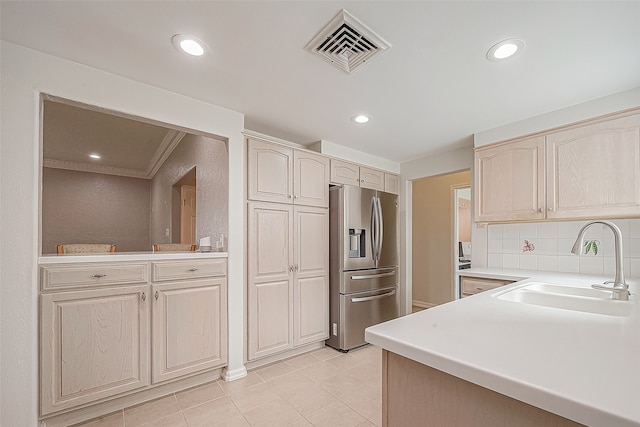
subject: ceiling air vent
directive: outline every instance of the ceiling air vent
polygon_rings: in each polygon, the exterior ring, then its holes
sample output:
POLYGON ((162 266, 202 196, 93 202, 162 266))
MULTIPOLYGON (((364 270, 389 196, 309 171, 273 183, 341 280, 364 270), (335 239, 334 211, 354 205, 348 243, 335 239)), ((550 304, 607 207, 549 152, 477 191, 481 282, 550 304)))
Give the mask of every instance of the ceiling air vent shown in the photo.
POLYGON ((391 45, 380 37, 358 20, 343 9, 336 17, 332 20, 304 47, 311 52, 318 55, 326 61, 349 73, 353 72, 391 46, 391 45))

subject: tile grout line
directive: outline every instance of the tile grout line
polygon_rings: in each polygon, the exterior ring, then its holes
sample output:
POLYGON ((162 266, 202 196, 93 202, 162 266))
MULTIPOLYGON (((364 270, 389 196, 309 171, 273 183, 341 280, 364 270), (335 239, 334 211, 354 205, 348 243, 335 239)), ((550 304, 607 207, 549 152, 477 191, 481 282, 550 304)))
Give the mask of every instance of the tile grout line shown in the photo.
MULTIPOLYGON (((332 365, 331 361, 349 357, 355 353, 342 353, 332 354, 326 358, 321 358, 314 354, 307 354, 313 358, 313 362, 304 366, 295 366, 289 363, 292 360, 303 355, 295 356, 287 360, 278 361, 265 367, 282 365, 293 370, 285 372, 268 379, 258 373, 259 368, 253 371, 256 375, 260 382, 240 388, 236 392, 246 391, 256 386, 271 382, 288 375, 298 373, 302 375, 307 379, 318 386, 326 393, 365 420, 377 426, 379 421, 373 421, 356 409, 325 388, 325 384, 321 381, 313 379, 303 372, 303 370, 326 363, 332 365)), ((187 408, 182 408, 177 391, 165 397, 173 396, 177 404, 181 416, 185 425, 190 426, 184 411, 190 409, 215 401, 224 397, 230 402, 236 410, 249 425, 252 425, 230 395, 234 392, 226 390, 220 383, 218 379, 210 383, 216 383, 222 392, 222 395, 218 397, 187 408)), ((356 356, 352 357, 351 363, 347 359, 346 364, 355 363, 351 368, 368 364, 372 356, 364 354, 364 360, 360 359, 356 356)), ((289 400, 276 391, 275 394, 290 406, 302 417, 311 424, 313 424, 309 418, 289 402, 289 400)), ((121 414, 122 418, 122 427, 128 427, 125 418, 125 414, 126 410, 139 405, 135 405, 130 407, 124 408, 116 412, 121 414)), ((369 389, 375 390, 376 389, 358 378, 349 375, 350 379, 369 389)), ((174 415, 176 413, 171 413, 159 418, 160 419, 174 415)), ((340 366, 333 365, 336 371, 342 369, 340 366)), ((317 352, 323 351, 323 348, 317 352)), ((316 410, 321 410, 322 407, 316 410)))

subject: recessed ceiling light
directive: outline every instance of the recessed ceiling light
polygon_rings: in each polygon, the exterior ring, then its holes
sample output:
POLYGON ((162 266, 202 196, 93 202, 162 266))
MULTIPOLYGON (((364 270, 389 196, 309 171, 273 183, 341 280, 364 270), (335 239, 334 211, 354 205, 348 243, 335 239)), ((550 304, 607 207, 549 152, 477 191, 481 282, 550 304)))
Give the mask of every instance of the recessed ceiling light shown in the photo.
POLYGON ((525 45, 524 41, 517 39, 508 39, 500 42, 491 47, 487 53, 486 58, 492 61, 500 61, 512 57, 518 53, 523 49, 525 45))
POLYGON ((94 154, 89 154, 89 157, 93 159, 101 159, 101 156, 99 154, 93 153, 94 154))
POLYGON ((203 56, 207 49, 206 45, 200 40, 192 36, 180 34, 172 36, 172 42, 175 48, 184 53, 194 56, 203 56))
POLYGON ((364 115, 360 114, 362 115, 357 115, 352 117, 352 121, 357 122, 355 123, 362 124, 367 123, 370 119, 370 117, 366 115, 364 115))

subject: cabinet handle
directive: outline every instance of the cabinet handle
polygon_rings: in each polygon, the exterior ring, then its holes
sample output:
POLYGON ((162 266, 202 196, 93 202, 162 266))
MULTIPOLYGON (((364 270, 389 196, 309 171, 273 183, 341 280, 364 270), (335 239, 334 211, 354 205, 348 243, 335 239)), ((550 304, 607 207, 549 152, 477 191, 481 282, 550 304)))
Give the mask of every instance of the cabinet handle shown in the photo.
POLYGON ((159 292, 157 291, 155 291, 154 297, 156 301, 158 300, 159 296, 159 292))
POLYGON ((396 294, 396 290, 395 290, 390 291, 390 292, 378 295, 367 297, 351 298, 351 303, 363 302, 380 299, 392 296, 396 294))
POLYGON ((102 278, 106 276, 106 274, 95 274, 90 277, 97 279, 102 278))
POLYGON ((293 265, 290 265, 289 270, 291 272, 295 271, 294 270, 294 269, 293 265))
POLYGON ((199 270, 196 268, 192 268, 187 270, 189 272, 195 272, 199 270))
POLYGON ((479 291, 483 291, 485 289, 481 287, 476 287, 475 289, 479 291))
POLYGON ((142 301, 146 301, 146 294, 143 292, 141 295, 141 297, 142 301))
POLYGON ((288 197, 290 199, 293 197, 289 194, 288 197))
POLYGON ((297 272, 298 270, 298 265, 295 265, 294 267, 294 271, 297 272))

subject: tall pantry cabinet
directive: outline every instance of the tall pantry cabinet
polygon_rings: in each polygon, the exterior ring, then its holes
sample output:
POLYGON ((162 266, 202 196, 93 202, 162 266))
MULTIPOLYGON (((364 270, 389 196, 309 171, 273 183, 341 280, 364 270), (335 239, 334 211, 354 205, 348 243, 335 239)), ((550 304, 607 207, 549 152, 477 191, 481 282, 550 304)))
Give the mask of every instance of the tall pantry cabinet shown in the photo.
POLYGON ((248 219, 247 360, 252 361, 308 344, 325 340, 329 336, 328 305, 328 215, 329 159, 318 154, 248 137, 248 219))

